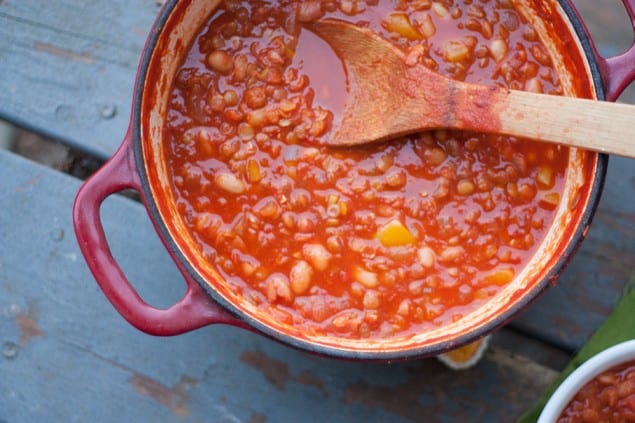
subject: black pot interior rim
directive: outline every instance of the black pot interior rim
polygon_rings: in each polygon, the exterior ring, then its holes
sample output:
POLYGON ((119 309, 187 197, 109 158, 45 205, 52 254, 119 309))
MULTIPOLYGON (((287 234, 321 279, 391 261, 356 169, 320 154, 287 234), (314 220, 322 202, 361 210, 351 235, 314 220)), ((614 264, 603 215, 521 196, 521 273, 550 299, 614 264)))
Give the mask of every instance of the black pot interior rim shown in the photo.
MULTIPOLYGON (((153 198, 145 168, 141 138, 141 120, 143 85, 147 76, 152 55, 162 29, 179 0, 167 0, 153 25, 141 57, 135 84, 132 112, 132 144, 137 168, 141 181, 142 190, 141 194, 150 217, 153 221, 161 238, 171 254, 210 297, 233 315, 264 335, 289 346, 315 354, 341 359, 371 361, 396 361, 428 357, 442 353, 480 339, 511 320, 535 300, 563 271, 583 241, 596 210, 601 196, 608 164, 608 155, 598 154, 595 176, 586 209, 581 217, 581 222, 561 256, 547 274, 536 286, 511 308, 485 324, 452 340, 421 347, 395 351, 342 349, 315 343, 277 331, 246 314, 223 297, 206 282, 181 252, 170 235, 153 198)), ((569 0, 558 0, 566 14, 580 42, 589 67, 598 99, 605 99, 601 73, 588 32, 569 0)))

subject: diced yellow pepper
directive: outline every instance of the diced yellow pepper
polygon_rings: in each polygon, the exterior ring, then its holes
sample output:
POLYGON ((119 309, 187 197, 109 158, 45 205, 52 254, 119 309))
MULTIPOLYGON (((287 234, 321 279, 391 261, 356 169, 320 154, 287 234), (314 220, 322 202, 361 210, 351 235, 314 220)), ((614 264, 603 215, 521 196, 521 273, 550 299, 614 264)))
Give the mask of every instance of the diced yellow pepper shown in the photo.
POLYGON ((250 182, 256 182, 260 181, 262 177, 260 169, 260 167, 257 161, 253 159, 250 159, 247 164, 248 176, 250 182))
POLYGON ((339 203, 339 207, 340 215, 342 216, 346 216, 348 212, 348 207, 347 203, 346 203, 342 201, 342 202, 339 203))
POLYGON ((398 220, 395 219, 382 226, 377 232, 375 237, 385 246, 389 247, 396 246, 401 246, 413 244, 416 240, 415 236, 410 231, 405 225, 398 220))
POLYGON ((553 188, 555 183, 555 179, 553 170, 550 167, 544 166, 539 169, 536 179, 539 189, 547 190, 553 188))
POLYGON ((560 201, 560 197, 559 193, 555 192, 550 192, 542 196, 539 201, 539 205, 544 209, 549 210, 555 210, 558 206, 560 201))

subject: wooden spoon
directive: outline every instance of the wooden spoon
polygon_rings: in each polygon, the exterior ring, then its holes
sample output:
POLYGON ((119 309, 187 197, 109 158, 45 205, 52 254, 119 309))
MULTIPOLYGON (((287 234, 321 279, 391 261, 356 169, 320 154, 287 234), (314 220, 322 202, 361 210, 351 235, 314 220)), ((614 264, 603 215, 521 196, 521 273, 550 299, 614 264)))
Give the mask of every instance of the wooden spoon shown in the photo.
POLYGON ((350 146, 380 141, 415 132, 438 128, 458 129, 509 135, 557 143, 605 153, 635 157, 635 106, 568 97, 532 93, 501 88, 496 86, 476 85, 453 80, 428 69, 417 60, 410 60, 405 53, 367 28, 362 28, 346 22, 333 19, 324 19, 316 22, 306 23, 306 27, 323 39, 330 45, 343 63, 347 75, 349 91, 341 124, 332 131, 325 144, 336 146, 350 146))

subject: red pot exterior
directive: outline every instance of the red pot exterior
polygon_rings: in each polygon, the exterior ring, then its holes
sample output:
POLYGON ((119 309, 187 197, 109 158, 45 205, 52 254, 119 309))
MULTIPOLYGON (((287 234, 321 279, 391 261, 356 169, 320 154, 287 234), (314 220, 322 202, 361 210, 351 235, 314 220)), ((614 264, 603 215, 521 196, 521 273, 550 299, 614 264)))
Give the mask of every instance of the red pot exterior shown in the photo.
MULTIPOLYGON (((394 350, 341 348, 336 344, 320 344, 276 329, 250 316, 218 292, 213 283, 202 277, 170 233, 160 211, 165 200, 154 196, 150 180, 156 179, 147 172, 155 172, 144 153, 141 125, 150 118, 151 111, 142 99, 147 82, 154 78, 150 62, 166 45, 160 34, 173 29, 175 10, 181 10, 194 4, 195 0, 168 0, 153 26, 141 59, 136 81, 130 127, 120 148, 104 166, 82 186, 76 198, 73 211, 73 220, 80 247, 89 267, 102 290, 120 314, 135 327, 150 334, 165 336, 181 334, 209 324, 224 323, 252 330, 286 344, 310 352, 339 358, 388 361, 417 358, 439 354, 480 338, 506 323, 530 304, 551 284, 555 282, 585 238, 601 195, 608 159, 605 155, 596 155, 592 185, 587 193, 587 202, 578 219, 580 223, 562 236, 570 240, 547 265, 549 270, 541 280, 517 298, 510 298, 513 304, 503 312, 476 328, 429 345, 406 347, 394 350), (168 309, 160 310, 148 305, 136 292, 110 253, 99 216, 99 206, 109 195, 128 188, 139 191, 153 223, 166 248, 183 274, 187 287, 184 297, 168 309)), ((599 54, 577 12, 569 0, 561 0, 560 5, 568 16, 585 53, 598 99, 615 100, 635 77, 635 45, 620 56, 605 58, 599 54)), ((635 0, 623 0, 632 22, 635 22, 635 0)), ((160 86, 158 90, 167 90, 170 86, 160 86)), ((552 9, 545 7, 545 13, 552 9)))

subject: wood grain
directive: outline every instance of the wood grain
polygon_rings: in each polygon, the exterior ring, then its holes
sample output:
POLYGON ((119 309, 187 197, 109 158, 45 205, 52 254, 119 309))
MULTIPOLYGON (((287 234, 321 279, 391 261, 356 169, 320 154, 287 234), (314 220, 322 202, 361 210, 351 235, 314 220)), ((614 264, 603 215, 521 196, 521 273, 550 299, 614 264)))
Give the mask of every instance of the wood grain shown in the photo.
MULTIPOLYGON (((635 264, 635 166, 631 159, 611 159, 603 196, 587 238, 559 282, 509 326, 495 334, 492 349, 477 367, 463 374, 451 372, 434 360, 387 365, 341 362, 310 356, 238 329, 212 326, 177 338, 152 338, 133 329, 110 307, 89 273, 76 245, 70 221, 71 204, 81 181, 0 150, 0 422, 81 421, 164 421, 169 422, 226 421, 231 422, 324 421, 324 417, 337 416, 339 421, 397 422, 419 420, 418 411, 435 421, 479 420, 486 421, 511 421, 531 405, 554 374, 552 368, 562 368, 570 352, 578 349, 612 310, 635 264)), ((155 0, 63 1, 0 0, 0 116, 106 159, 115 151, 127 127, 133 81, 139 54, 157 9, 155 0)), ((104 222, 114 254, 142 296, 157 306, 168 306, 184 291, 180 276, 157 238, 144 210, 138 203, 117 196, 107 200, 103 210, 104 222)), ((615 51, 616 27, 602 22, 597 26, 605 51, 615 51)), ((574 0, 589 4, 598 17, 622 8, 619 1, 574 0)))
POLYGON ((128 2, 121 0, 102 2, 59 1, 54 4, 30 0, 20 1, 8 1, 0 4, 0 61, 2 65, 0 83, 0 117, 55 139, 60 139, 73 146, 104 159, 112 154, 121 141, 128 123, 132 89, 138 60, 148 31, 158 10, 157 2, 150 0, 128 2))
MULTIPOLYGON (((129 326, 112 308, 97 287, 83 261, 73 235, 69 208, 80 181, 27 161, 12 154, 0 151, 0 179, 6 182, 0 195, 0 204, 11 207, 12 213, 0 213, 0 344, 4 350, 0 360, 0 418, 10 422, 69 421, 209 421, 248 421, 254 415, 266 416, 267 421, 295 421, 320 422, 330 414, 342 422, 371 421, 454 421, 473 414, 487 421, 510 421, 531 405, 556 374, 555 370, 494 346, 476 368, 459 374, 449 370, 435 359, 395 364, 373 364, 338 361, 308 355, 236 328, 215 326, 173 338, 148 337, 129 326), (503 406, 486 398, 511 398, 503 406)), ((107 199, 102 214, 113 253, 141 295, 156 306, 166 306, 178 299, 185 285, 158 240, 143 208, 137 202, 117 196, 107 199)), ((528 349, 533 341, 525 340, 528 349)))
POLYGON ((624 104, 546 95, 538 95, 517 91, 510 91, 501 95, 496 103, 497 113, 501 126, 500 132, 512 135, 541 140, 603 153, 631 158, 635 158, 635 138, 632 131, 632 123, 635 118, 635 106, 624 104))

